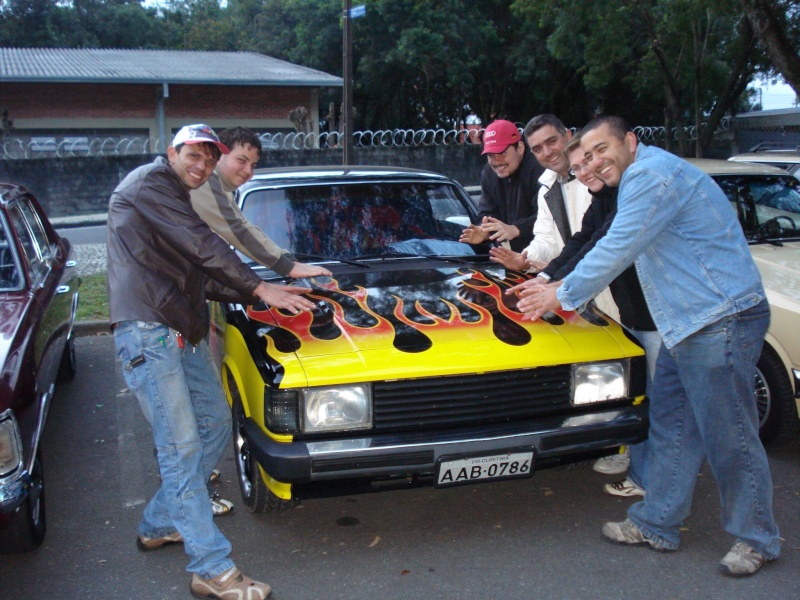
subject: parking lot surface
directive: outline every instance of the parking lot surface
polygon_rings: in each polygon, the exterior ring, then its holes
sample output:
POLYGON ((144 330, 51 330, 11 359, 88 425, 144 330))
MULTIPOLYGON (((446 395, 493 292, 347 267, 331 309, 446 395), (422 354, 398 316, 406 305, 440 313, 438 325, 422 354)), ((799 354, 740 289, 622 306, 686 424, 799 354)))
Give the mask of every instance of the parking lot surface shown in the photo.
MULTIPOLYGON (((307 501, 299 508, 281 514, 255 515, 248 513, 238 495, 232 451, 225 457, 220 494, 238 504, 233 514, 217 521, 234 546, 233 558, 247 574, 270 582, 275 600, 362 599, 564 599, 752 600, 800 597, 800 439, 769 453, 775 484, 775 507, 783 541, 783 556, 751 579, 733 580, 717 574, 717 563, 734 541, 720 527, 716 484, 706 468, 695 493, 694 513, 686 523, 682 548, 676 553, 662 554, 643 548, 620 547, 604 541, 599 529, 605 520, 621 520, 630 501, 601 493, 602 484, 615 479, 592 472, 591 468, 540 471, 531 479, 439 490, 422 489, 307 501)), ((78 339, 78 379, 58 389, 45 436, 44 462, 47 484, 48 534, 42 547, 35 553, 2 557, 0 561, 0 598, 99 598, 110 600, 190 598, 185 555, 179 545, 142 555, 133 544, 143 505, 158 485, 151 435, 134 398, 127 390, 115 360, 112 337, 104 335, 78 339)))

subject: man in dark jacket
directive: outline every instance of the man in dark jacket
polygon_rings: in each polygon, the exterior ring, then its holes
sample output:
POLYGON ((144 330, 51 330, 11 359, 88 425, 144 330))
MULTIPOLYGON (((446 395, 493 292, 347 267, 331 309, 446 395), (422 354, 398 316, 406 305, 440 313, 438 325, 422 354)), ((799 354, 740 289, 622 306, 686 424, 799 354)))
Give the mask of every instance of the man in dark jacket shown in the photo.
POLYGON ((191 208, 189 191, 203 185, 213 171, 221 152, 229 151, 207 125, 192 125, 181 128, 164 157, 132 171, 115 189, 109 203, 108 236, 108 282, 111 326, 126 383, 136 397, 153 431, 162 484, 144 511, 136 543, 140 550, 147 551, 182 542, 191 561, 186 569, 192 573, 191 592, 198 597, 234 598, 243 595, 261 600, 269 595, 271 587, 242 575, 229 557, 231 545, 215 525, 206 483, 230 440, 230 414, 218 373, 204 338, 209 326, 206 299, 245 302, 262 301, 293 313, 314 308, 312 303, 301 295, 311 289, 267 285, 239 260, 226 243, 210 229, 191 208))
POLYGON ((509 242, 511 249, 518 253, 527 247, 533 237, 533 227, 537 214, 538 180, 544 170, 526 146, 516 125, 507 120, 497 120, 490 124, 484 132, 483 154, 487 156, 487 163, 481 172, 481 199, 479 205, 480 225, 471 225, 463 231, 459 241, 472 244, 479 244, 488 240, 500 243, 509 242))

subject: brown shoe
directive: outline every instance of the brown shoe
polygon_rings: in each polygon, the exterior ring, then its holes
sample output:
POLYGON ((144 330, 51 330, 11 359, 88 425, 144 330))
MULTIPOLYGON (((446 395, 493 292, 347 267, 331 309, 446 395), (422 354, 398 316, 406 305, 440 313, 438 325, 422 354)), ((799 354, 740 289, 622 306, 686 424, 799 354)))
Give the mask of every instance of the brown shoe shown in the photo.
POLYGON ((136 543, 139 550, 143 552, 146 552, 159 549, 165 546, 173 544, 183 543, 183 539, 179 532, 176 531, 163 537, 154 538, 150 538, 140 535, 137 538, 136 543))
POLYGON ((198 574, 193 574, 190 590, 194 597, 206 600, 263 600, 271 594, 271 587, 265 583, 261 583, 243 575, 238 568, 233 567, 213 579, 203 579, 198 574))

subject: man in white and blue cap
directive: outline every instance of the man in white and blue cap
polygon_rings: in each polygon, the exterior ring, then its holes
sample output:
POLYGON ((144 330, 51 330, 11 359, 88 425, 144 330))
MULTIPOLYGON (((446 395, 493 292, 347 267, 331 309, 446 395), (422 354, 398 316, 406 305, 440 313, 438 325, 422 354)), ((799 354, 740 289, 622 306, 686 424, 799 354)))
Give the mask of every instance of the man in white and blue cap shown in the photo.
POLYGON ((231 544, 215 525, 206 484, 227 446, 231 433, 231 418, 217 368, 211 358, 205 338, 209 325, 206 300, 253 303, 259 301, 296 313, 314 308, 312 303, 301 295, 311 289, 267 284, 239 260, 234 251, 191 209, 190 191, 206 183, 221 155, 229 151, 209 126, 196 123, 179 129, 166 155, 129 173, 111 194, 108 223, 108 284, 111 327, 126 383, 135 396, 152 428, 162 485, 145 508, 136 543, 141 552, 155 550, 171 544, 182 543, 191 561, 186 569, 192 573, 191 594, 201 598, 250 598, 262 600, 270 594, 270 586, 244 576, 230 558, 231 544))

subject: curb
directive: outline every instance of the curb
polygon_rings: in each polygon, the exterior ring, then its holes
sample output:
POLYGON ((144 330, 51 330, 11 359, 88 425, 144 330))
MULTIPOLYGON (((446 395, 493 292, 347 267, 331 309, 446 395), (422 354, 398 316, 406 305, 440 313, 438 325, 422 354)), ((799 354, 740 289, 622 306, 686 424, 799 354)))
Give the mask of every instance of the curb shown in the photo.
POLYGON ((54 228, 62 229, 66 229, 74 227, 82 227, 107 224, 108 213, 97 213, 95 214, 87 214, 75 216, 59 217, 53 217, 49 219, 54 228))
POLYGON ((76 336, 80 337, 87 336, 103 335, 110 334, 110 323, 105 320, 94 320, 92 321, 76 321, 73 326, 74 331, 76 336))

